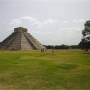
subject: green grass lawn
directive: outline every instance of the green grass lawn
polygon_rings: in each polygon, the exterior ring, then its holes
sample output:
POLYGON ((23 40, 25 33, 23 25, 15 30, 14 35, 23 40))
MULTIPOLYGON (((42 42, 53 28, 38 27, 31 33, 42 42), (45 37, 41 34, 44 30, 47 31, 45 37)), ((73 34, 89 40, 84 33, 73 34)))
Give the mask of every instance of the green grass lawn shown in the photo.
POLYGON ((47 51, 46 53, 42 53, 39 51, 0 51, 0 90, 53 90, 74 90, 72 89, 79 90, 83 89, 86 90, 90 90, 90 54, 86 54, 82 51, 80 50, 57 50, 56 52, 55 50, 53 54, 52 51, 47 51))

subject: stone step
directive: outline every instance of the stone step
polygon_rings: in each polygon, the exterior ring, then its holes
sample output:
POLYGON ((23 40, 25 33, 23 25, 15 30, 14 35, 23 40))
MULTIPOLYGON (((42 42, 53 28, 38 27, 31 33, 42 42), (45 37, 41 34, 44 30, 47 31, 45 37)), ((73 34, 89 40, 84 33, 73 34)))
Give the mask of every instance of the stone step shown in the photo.
POLYGON ((31 43, 32 41, 32 43, 36 49, 40 49, 42 45, 39 43, 40 42, 36 40, 31 34, 27 33, 25 33, 26 37, 28 38, 31 43))

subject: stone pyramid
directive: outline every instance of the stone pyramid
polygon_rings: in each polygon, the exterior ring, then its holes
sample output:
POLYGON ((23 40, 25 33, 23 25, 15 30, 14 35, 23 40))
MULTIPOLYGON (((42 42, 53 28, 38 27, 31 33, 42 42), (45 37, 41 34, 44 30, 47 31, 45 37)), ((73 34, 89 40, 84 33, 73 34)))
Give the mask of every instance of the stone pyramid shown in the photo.
POLYGON ((34 38, 31 34, 27 32, 27 29, 22 27, 17 27, 19 28, 15 28, 13 33, 3 41, 1 42, 0 47, 1 49, 10 50, 37 50, 45 47, 41 44, 40 43, 39 41, 34 38))

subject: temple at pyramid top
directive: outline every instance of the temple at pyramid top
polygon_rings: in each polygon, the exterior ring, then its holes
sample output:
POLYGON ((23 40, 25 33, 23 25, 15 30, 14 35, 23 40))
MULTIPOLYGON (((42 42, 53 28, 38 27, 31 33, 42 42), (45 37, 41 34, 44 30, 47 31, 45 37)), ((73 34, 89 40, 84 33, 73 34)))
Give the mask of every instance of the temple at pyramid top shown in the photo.
POLYGON ((29 33, 28 33, 26 28, 20 27, 16 28, 14 28, 14 32, 12 33, 11 34, 11 35, 6 38, 6 39, 2 41, 0 45, 0 49, 11 50, 38 50, 44 48, 44 46, 36 39, 29 33))
POLYGON ((17 27, 19 28, 14 28, 14 32, 27 32, 27 29, 22 27, 17 27))

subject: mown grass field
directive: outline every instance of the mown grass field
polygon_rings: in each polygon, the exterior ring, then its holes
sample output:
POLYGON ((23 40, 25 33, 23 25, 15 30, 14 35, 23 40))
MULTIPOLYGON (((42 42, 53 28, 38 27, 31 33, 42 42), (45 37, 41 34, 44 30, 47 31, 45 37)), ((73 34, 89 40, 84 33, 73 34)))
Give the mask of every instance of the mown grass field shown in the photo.
POLYGON ((57 50, 56 52, 55 50, 53 54, 52 51, 47 51, 46 53, 42 53, 39 51, 0 51, 0 90, 74 90, 90 90, 90 54, 85 54, 83 51, 79 50, 57 50))

